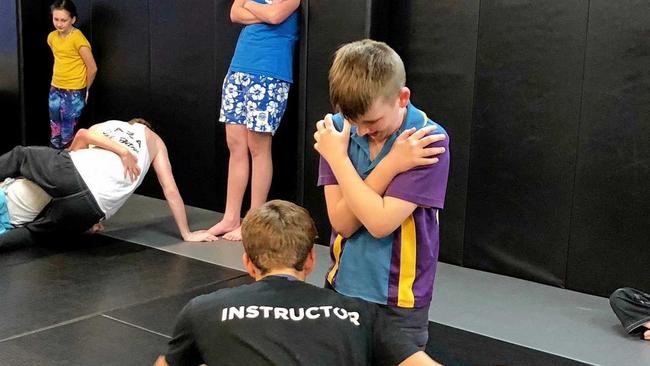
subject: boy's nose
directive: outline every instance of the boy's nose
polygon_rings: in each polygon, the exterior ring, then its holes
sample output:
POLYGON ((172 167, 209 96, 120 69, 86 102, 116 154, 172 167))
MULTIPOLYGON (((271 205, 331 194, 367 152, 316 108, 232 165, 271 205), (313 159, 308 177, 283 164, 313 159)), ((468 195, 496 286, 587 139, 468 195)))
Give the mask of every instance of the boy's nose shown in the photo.
POLYGON ((370 131, 365 127, 360 125, 358 126, 357 127, 357 135, 362 136, 366 135, 370 131))

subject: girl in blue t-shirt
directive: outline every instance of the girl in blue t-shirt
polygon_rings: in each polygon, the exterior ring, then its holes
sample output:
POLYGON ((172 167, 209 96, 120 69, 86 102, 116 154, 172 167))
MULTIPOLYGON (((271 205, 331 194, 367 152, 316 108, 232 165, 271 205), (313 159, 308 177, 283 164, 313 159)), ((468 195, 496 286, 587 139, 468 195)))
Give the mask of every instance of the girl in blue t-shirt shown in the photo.
POLYGON ((230 240, 241 241, 240 221, 243 198, 251 170, 251 209, 261 206, 266 201, 273 174, 271 150, 271 138, 279 126, 286 107, 290 86, 293 81, 292 74, 293 55, 299 33, 298 14, 300 0, 234 0, 230 13, 232 22, 246 25, 241 31, 230 67, 223 84, 219 122, 225 123, 227 144, 230 154, 229 161, 226 208, 222 220, 209 229, 211 234, 230 240))

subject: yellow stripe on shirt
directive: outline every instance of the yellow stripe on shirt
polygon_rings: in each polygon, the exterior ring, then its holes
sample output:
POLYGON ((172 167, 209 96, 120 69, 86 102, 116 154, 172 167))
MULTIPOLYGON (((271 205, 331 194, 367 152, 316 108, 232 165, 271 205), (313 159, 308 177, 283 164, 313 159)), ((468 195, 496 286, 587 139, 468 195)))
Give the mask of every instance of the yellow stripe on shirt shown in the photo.
POLYGON ((333 285, 333 279, 336 274, 337 270, 338 271, 341 253, 341 249, 343 237, 339 234, 336 238, 333 244, 334 264, 332 268, 328 274, 327 279, 330 284, 333 285))
POLYGON ((416 229, 413 215, 411 215, 401 224, 401 240, 400 267, 398 297, 397 307, 412 308, 415 304, 413 288, 414 281, 416 276, 416 266, 417 262, 416 253, 416 229))

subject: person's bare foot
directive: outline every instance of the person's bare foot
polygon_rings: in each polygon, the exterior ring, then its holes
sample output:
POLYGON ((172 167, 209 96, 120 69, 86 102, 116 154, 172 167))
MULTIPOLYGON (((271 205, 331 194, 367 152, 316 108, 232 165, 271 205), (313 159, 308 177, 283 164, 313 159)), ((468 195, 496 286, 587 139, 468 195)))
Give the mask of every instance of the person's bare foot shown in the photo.
POLYGON ((644 339, 650 341, 650 322, 648 322, 643 325, 648 329, 644 332, 644 339))
POLYGON ((221 236, 239 228, 241 221, 237 220, 236 221, 223 219, 222 220, 207 230, 209 233, 215 236, 221 236))
POLYGON ((241 227, 241 226, 223 235, 223 239, 225 239, 231 241, 240 241, 242 240, 241 227))

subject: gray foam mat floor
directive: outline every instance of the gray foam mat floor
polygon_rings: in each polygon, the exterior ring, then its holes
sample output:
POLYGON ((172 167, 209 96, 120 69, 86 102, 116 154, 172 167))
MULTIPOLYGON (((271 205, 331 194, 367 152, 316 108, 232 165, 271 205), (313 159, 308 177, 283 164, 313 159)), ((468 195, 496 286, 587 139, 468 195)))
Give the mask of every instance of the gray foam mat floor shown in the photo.
POLYGON ((34 365, 135 365, 152 364, 160 353, 164 352, 177 314, 189 299, 224 288, 249 283, 252 279, 240 271, 100 235, 84 235, 56 245, 52 243, 0 252, 0 365, 7 366, 34 365))
MULTIPOLYGON (((430 310, 430 320, 443 325, 593 365, 650 365, 650 344, 625 334, 609 306, 607 299, 486 272, 440 263, 437 273, 433 299, 430 310)), ((156 248, 173 253, 235 269, 242 270, 241 257, 243 250, 240 243, 221 240, 215 243, 185 243, 180 238, 165 201, 138 195, 134 195, 116 215, 106 222, 104 235, 156 248)), ((188 206, 188 217, 193 230, 210 227, 222 216, 218 213, 188 206)), ((329 260, 328 249, 323 246, 317 246, 317 268, 308 281, 316 285, 323 284, 329 260)))

